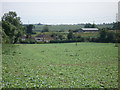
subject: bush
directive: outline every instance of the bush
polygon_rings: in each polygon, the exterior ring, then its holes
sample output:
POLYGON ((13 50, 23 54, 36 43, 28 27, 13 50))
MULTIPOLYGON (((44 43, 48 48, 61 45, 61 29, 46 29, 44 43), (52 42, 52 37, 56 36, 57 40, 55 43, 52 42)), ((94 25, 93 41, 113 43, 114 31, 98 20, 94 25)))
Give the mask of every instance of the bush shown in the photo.
POLYGON ((38 44, 44 44, 46 42, 35 42, 38 44))
POLYGON ((31 39, 26 39, 25 41, 21 41, 20 43, 25 44, 35 44, 37 42, 35 40, 31 39))
POLYGON ((83 42, 85 40, 82 38, 78 39, 68 40, 51 40, 50 43, 65 43, 78 42, 83 42))
POLYGON ((100 43, 101 42, 107 43, 111 42, 112 43, 116 42, 116 37, 114 36, 116 36, 114 32, 112 31, 105 30, 101 30, 99 34, 101 35, 98 37, 100 43))

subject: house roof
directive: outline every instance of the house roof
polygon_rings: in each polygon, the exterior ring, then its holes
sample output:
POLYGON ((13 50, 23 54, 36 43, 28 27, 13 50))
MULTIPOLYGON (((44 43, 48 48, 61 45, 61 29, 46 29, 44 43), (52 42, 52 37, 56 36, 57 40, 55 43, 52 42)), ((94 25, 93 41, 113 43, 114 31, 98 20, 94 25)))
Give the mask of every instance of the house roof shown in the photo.
POLYGON ((83 30, 88 31, 86 30, 91 31, 89 30, 94 31, 92 30, 97 31, 100 29, 96 28, 80 28, 83 30))

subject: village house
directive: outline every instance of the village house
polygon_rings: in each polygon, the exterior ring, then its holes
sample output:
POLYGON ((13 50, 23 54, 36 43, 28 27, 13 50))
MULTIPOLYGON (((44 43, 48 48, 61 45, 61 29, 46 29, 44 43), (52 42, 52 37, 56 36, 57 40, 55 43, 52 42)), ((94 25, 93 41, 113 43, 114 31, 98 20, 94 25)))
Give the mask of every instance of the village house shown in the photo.
POLYGON ((78 32, 83 32, 88 33, 93 32, 91 33, 97 32, 100 30, 97 28, 80 28, 82 29, 78 32))
POLYGON ((39 42, 50 42, 51 40, 55 40, 49 35, 44 35, 46 34, 42 35, 37 35, 35 38, 36 41, 39 42))

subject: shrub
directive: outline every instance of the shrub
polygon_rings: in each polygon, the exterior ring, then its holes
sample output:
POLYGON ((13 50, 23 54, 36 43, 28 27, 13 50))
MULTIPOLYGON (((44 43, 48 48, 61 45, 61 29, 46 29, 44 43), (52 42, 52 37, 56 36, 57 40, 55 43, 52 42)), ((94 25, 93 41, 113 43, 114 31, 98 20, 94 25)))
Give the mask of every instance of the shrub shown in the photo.
POLYGON ((26 39, 25 41, 21 41, 20 43, 27 44, 35 44, 37 42, 35 40, 31 39, 26 39))

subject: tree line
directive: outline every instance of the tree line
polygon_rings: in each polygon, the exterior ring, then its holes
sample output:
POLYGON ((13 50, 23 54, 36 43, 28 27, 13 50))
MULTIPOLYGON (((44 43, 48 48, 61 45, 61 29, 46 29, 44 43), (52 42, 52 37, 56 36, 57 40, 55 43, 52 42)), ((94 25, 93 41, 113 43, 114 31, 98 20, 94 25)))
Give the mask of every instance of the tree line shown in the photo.
MULTIPOLYGON (((21 41, 21 37, 24 35, 26 35, 26 39, 27 37, 30 42, 31 40, 31 36, 34 32, 32 30, 34 27, 35 26, 31 24, 29 25, 23 25, 20 19, 21 18, 17 16, 16 12, 9 11, 11 12, 6 13, 3 15, 1 25, 2 23, 2 30, 0 31, 2 34, 3 39, 2 40, 3 43, 10 43, 14 44, 19 42, 21 41)), ((66 39, 65 36, 61 34, 62 35, 53 34, 50 36, 56 38, 55 40, 51 41, 51 43, 54 42, 54 43, 61 42, 86 42, 84 41, 93 42, 111 42, 115 43, 116 42, 120 42, 120 31, 119 33, 120 27, 120 22, 115 22, 114 24, 113 22, 113 26, 112 28, 114 31, 107 30, 106 28, 102 28, 99 33, 99 36, 97 37, 90 37, 86 38, 79 36, 74 35, 75 30, 69 30, 69 34, 68 32, 66 39)), ((95 24, 91 24, 89 23, 84 26, 86 28, 93 28, 97 27, 95 24)), ((46 24, 43 28, 42 32, 49 32, 49 29, 47 25, 46 24)))
POLYGON ((64 39, 60 40, 62 39, 52 40, 51 43, 63 43, 67 42, 65 43, 72 42, 95 42, 108 43, 120 43, 120 33, 116 33, 112 31, 104 30, 100 30, 99 35, 96 37, 85 37, 77 36, 74 34, 73 33, 71 30, 67 35, 67 39, 64 39))

